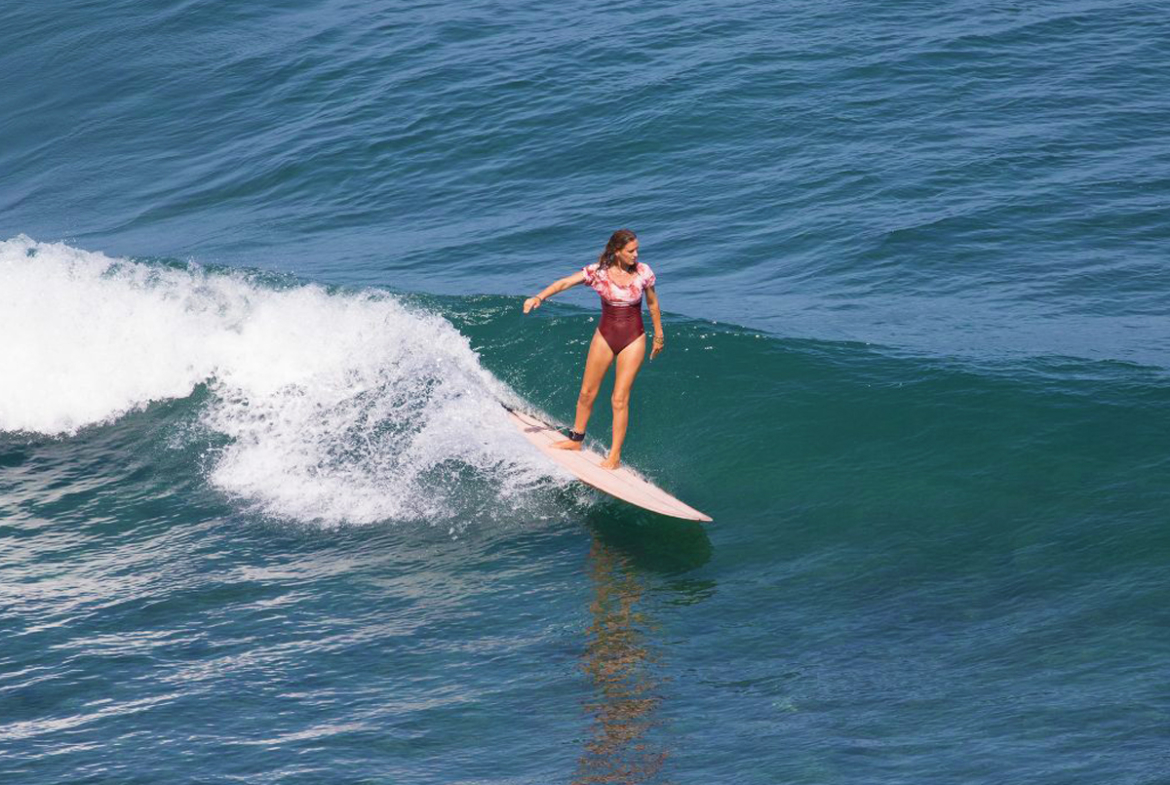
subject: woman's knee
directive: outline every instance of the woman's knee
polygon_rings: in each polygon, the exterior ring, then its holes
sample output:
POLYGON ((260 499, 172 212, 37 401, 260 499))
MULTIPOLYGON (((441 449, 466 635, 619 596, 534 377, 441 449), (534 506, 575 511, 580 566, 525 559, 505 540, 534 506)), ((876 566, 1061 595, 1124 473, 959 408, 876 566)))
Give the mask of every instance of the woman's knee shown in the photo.
POLYGON ((598 393, 598 388, 594 387, 583 387, 579 394, 579 402, 586 406, 591 406, 595 400, 598 393))
POLYGON ((629 394, 619 394, 615 393, 611 398, 611 404, 614 411, 624 411, 628 408, 629 398, 629 394))

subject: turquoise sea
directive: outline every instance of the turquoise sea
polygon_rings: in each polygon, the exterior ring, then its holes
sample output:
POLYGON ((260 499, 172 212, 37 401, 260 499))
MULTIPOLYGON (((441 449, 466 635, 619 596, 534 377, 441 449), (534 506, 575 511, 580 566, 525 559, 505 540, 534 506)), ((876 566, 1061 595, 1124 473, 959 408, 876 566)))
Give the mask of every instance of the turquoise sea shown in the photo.
MULTIPOLYGON (((1170 779, 1170 5, 1122 0, 588 2, 357 0, 52 0, 0 3, 0 781, 7 785, 713 783, 1154 785, 1170 779), (657 278, 668 344, 635 384, 625 462, 715 519, 706 526, 656 516, 603 497, 559 475, 505 422, 501 399, 569 423, 598 304, 594 293, 576 288, 525 318, 522 298, 593 260, 616 228, 632 227, 657 278)), ((604 450, 611 418, 603 391, 589 435, 604 450)))

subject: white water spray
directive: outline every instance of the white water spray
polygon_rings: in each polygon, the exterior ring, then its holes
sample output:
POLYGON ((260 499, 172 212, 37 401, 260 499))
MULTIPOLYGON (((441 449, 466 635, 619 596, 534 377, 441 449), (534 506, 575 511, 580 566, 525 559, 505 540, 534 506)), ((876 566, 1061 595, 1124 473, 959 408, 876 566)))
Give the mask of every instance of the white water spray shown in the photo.
POLYGON ((273 289, 238 273, 210 272, 198 266, 175 268, 116 259, 61 244, 41 244, 22 236, 0 243, 0 429, 69 437, 87 426, 108 424, 153 402, 186 397, 205 382, 213 394, 200 422, 228 443, 212 463, 208 479, 227 494, 276 516, 327 523, 446 517, 463 508, 464 485, 456 475, 465 470, 489 475, 495 492, 504 496, 550 479, 548 470, 507 423, 497 402, 506 391, 479 363, 467 340, 443 318, 405 308, 393 297, 382 292, 332 293, 315 284, 273 289))

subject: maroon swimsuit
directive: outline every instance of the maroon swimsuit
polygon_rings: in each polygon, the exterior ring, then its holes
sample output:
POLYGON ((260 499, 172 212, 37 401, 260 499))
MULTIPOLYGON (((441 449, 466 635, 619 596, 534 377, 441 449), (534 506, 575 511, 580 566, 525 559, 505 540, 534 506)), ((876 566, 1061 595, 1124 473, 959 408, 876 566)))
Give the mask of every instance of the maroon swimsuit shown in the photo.
POLYGON ((602 314, 599 327, 599 331, 615 355, 619 353, 637 338, 645 333, 642 316, 641 300, 634 306, 621 306, 613 305, 602 299, 602 314))
POLYGON ((610 280, 607 269, 603 269, 596 263, 583 268, 586 282, 602 297, 602 316, 598 330, 612 351, 616 355, 645 332, 642 317, 642 297, 645 287, 654 287, 656 279, 652 270, 645 264, 637 263, 631 281, 623 287, 610 280))

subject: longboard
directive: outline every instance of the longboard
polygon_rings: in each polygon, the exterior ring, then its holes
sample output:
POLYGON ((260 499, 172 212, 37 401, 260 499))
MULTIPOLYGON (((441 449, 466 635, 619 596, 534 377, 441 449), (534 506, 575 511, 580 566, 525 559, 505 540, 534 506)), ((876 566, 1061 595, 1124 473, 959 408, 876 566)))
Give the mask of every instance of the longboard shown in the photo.
POLYGON ((512 422, 523 435, 547 457, 570 472, 587 485, 621 500, 663 515, 690 520, 710 522, 710 517, 682 502, 623 466, 613 470, 601 468, 602 456, 590 450, 572 451, 552 448, 554 443, 564 440, 565 436, 560 431, 530 415, 505 407, 512 422))

